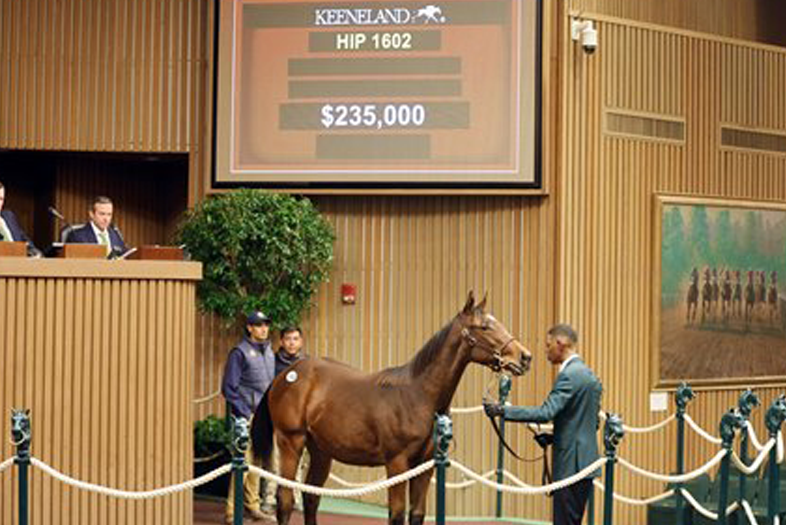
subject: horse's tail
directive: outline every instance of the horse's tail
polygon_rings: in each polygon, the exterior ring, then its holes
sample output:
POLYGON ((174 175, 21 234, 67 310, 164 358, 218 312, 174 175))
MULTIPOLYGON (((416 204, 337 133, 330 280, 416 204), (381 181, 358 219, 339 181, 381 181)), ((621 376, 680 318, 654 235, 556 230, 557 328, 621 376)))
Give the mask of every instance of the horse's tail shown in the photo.
POLYGON ((255 459, 266 464, 271 455, 273 448, 273 425, 268 402, 269 389, 267 390, 256 409, 252 423, 251 434, 252 451, 255 459))

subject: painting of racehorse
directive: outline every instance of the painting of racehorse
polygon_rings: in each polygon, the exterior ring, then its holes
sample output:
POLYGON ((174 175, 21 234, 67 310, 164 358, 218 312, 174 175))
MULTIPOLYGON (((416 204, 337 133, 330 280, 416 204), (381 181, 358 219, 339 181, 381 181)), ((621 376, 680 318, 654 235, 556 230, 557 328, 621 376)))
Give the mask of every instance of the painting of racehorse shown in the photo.
POLYGON ((653 375, 657 386, 671 386, 685 380, 695 385, 782 381, 786 374, 786 231, 786 205, 779 203, 657 196, 655 221, 656 255, 653 309, 655 313, 654 334, 653 375))

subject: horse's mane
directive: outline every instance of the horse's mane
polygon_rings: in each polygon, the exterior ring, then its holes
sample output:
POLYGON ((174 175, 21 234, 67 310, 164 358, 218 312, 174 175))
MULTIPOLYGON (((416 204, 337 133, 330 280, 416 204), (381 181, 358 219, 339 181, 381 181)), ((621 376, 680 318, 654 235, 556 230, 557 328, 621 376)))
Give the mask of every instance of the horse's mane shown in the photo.
POLYGON ((456 318, 454 318, 430 338, 411 360, 400 366, 388 368, 381 371, 376 375, 375 384, 383 388, 401 386, 422 372, 433 360, 443 346, 456 318))

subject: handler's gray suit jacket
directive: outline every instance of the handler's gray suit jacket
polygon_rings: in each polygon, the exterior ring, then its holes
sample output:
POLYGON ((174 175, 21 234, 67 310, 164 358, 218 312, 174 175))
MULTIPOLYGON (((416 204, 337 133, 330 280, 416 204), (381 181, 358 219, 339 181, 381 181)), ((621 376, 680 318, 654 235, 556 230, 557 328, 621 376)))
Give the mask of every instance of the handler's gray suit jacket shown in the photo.
MULTIPOLYGON (((564 479, 580 471, 598 459, 597 434, 602 386, 599 380, 581 359, 577 357, 569 362, 557 376, 552 390, 540 407, 505 407, 505 419, 512 421, 543 423, 553 420, 554 426, 553 463, 553 481, 564 479)), ((601 470, 597 470, 589 477, 598 477, 601 470)))

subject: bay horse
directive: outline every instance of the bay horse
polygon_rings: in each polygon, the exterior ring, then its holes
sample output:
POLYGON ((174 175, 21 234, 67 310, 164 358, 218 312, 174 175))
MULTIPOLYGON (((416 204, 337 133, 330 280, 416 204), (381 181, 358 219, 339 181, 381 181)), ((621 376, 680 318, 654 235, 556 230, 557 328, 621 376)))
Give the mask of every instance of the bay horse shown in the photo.
MULTIPOLYGON (((277 376, 256 410, 252 426, 252 449, 257 459, 266 462, 272 452, 273 438, 278 446, 280 476, 294 480, 299 460, 305 447, 311 454, 306 484, 322 487, 328 477, 332 460, 359 466, 385 466, 388 478, 402 473, 433 458, 432 430, 435 413, 447 413, 460 380, 469 363, 479 363, 497 372, 504 371, 520 377, 530 368, 531 354, 498 320, 484 310, 485 298, 477 305, 471 291, 463 309, 425 344, 407 364, 368 374, 333 360, 310 358, 299 361, 277 376)), ((409 525, 423 525, 426 507, 426 496, 433 469, 409 480, 409 525)), ((390 525, 404 525, 407 486, 398 484, 388 489, 390 525)), ((293 503, 292 490, 279 485, 277 493, 277 523, 281 525, 289 524, 293 503)), ((305 525, 315 525, 320 497, 303 493, 305 525)))

